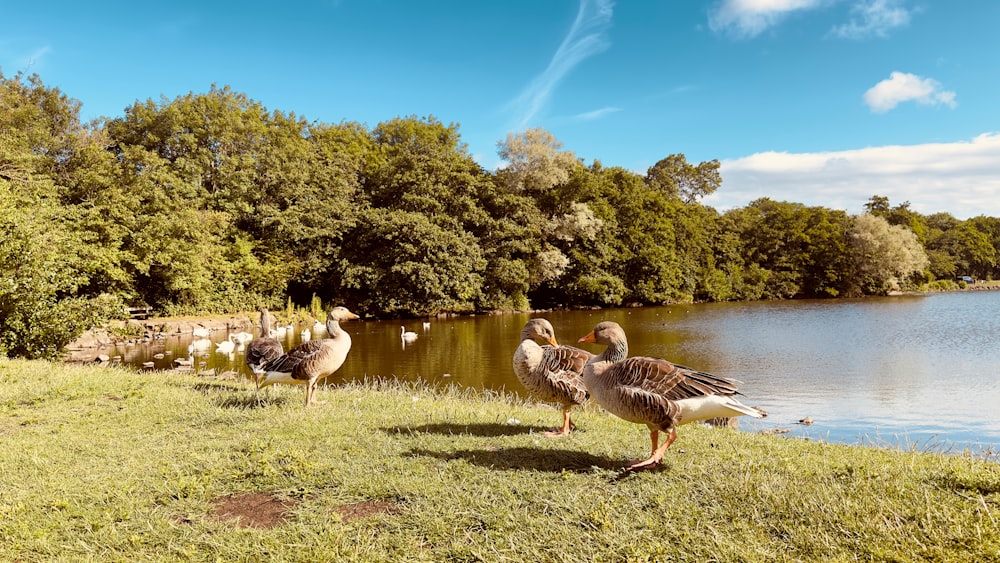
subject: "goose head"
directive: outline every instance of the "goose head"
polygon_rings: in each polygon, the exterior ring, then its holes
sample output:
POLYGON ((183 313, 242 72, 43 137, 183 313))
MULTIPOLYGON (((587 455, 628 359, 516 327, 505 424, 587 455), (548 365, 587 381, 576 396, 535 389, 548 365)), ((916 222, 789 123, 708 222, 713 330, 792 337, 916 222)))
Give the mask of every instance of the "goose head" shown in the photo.
POLYGON ((554 347, 558 347, 558 343, 554 335, 554 329, 549 321, 543 318, 535 318, 528 321, 523 328, 520 335, 522 341, 529 339, 549 344, 554 347))

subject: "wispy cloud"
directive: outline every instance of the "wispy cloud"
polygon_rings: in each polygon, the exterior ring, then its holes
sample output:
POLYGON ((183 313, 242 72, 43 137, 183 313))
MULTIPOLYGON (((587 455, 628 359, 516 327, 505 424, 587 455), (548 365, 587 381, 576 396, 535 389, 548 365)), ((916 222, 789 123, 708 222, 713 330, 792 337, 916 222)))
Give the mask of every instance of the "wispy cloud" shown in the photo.
POLYGON ((765 152, 722 162, 720 168, 724 181, 719 191, 706 198, 705 202, 722 210, 743 206, 761 197, 845 210, 850 213, 860 213, 872 194, 888 197, 894 205, 909 201, 914 210, 924 214, 947 212, 961 219, 979 215, 1000 216, 1000 133, 986 133, 967 141, 902 146, 898 145, 819 153, 789 153, 765 152))
POLYGON ((873 112, 884 113, 893 109, 902 102, 913 101, 925 105, 945 105, 952 108, 956 107, 956 92, 944 90, 939 82, 930 78, 923 78, 913 74, 894 71, 889 78, 881 81, 864 93, 863 99, 873 112))
POLYGON ((522 93, 508 104, 517 117, 515 129, 524 130, 548 102, 553 92, 558 85, 571 70, 587 58, 604 51, 611 45, 606 33, 611 24, 614 4, 609 0, 581 0, 577 15, 570 29, 545 70, 531 82, 522 93))
POLYGON ((910 21, 910 13, 903 5, 903 0, 867 0, 855 4, 851 9, 852 18, 848 23, 833 27, 831 33, 835 36, 850 39, 864 39, 872 36, 881 37, 887 36, 889 30, 908 25, 910 21))
POLYGON ((52 48, 48 46, 42 46, 29 53, 17 56, 12 62, 11 68, 7 69, 14 71, 9 74, 21 71, 28 73, 38 72, 44 64, 46 56, 52 52, 52 48))
POLYGON ((573 116, 573 120, 584 121, 596 120, 610 114, 622 111, 622 108, 616 107, 605 107, 593 111, 581 113, 573 116))
POLYGON ((760 34, 769 28, 781 22, 792 13, 816 8, 826 4, 830 0, 723 0, 709 11, 709 28, 716 32, 727 32, 738 38, 751 38, 760 34))

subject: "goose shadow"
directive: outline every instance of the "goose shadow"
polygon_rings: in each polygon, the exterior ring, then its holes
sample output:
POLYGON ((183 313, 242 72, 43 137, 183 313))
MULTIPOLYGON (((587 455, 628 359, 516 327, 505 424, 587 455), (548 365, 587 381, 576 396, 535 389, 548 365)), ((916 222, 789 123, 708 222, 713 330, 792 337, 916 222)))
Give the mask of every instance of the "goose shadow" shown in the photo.
POLYGON ((219 397, 216 402, 219 407, 246 410, 258 409, 285 404, 290 400, 283 396, 259 393, 255 394, 249 394, 231 395, 223 397, 219 397))
POLYGON ((383 428, 382 431, 388 434, 436 434, 450 436, 459 436, 464 435, 482 437, 491 437, 510 436, 546 432, 551 428, 529 425, 517 425, 494 423, 477 423, 463 424, 441 423, 432 423, 423 425, 409 426, 398 426, 383 428))
POLYGON ((463 460, 474 465, 497 470, 531 470, 549 472, 591 473, 595 468, 604 470, 617 471, 621 469, 622 463, 620 459, 613 459, 575 450, 516 447, 507 448, 443 451, 435 451, 423 449, 413 449, 405 453, 403 457, 429 457, 445 461, 463 460))

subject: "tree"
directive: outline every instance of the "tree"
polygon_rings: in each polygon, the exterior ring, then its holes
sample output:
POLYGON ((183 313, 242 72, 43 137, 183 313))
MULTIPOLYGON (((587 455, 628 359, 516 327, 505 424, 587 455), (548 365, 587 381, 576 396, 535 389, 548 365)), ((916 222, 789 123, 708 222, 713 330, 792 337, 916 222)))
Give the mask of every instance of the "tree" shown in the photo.
POLYGON ((552 134, 542 128, 534 128, 518 134, 508 133, 505 141, 498 143, 498 155, 508 162, 507 166, 497 171, 497 176, 501 184, 511 193, 537 193, 568 182, 571 172, 579 164, 573 152, 560 150, 563 145, 552 134))
POLYGON ((922 272, 930 264, 927 257, 915 234, 904 227, 890 224, 885 219, 868 213, 856 217, 850 233, 851 248, 856 280, 866 294, 883 294, 893 290, 898 290, 909 276, 922 272))
POLYGON ((674 199, 680 199, 685 203, 695 203, 702 198, 715 192, 722 185, 722 178, 719 171, 720 165, 718 160, 703 162, 696 166, 689 164, 683 154, 673 154, 659 161, 647 170, 645 181, 650 187, 659 191, 668 197, 674 199))

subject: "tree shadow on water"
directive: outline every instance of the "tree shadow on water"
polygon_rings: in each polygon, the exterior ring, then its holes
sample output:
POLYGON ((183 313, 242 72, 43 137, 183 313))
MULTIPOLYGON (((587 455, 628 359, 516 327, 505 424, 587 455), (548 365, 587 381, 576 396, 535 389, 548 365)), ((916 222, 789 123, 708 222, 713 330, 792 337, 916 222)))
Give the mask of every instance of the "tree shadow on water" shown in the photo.
POLYGON ((560 472, 589 473, 596 468, 606 470, 617 471, 622 468, 622 461, 575 450, 517 447, 509 448, 445 451, 434 451, 423 449, 413 449, 403 455, 413 457, 430 457, 446 461, 463 460, 475 465, 498 470, 531 470, 551 472, 560 472))
POLYGON ((518 425, 494 423, 476 423, 464 424, 442 423, 427 424, 412 426, 396 426, 381 429, 388 434, 435 434, 451 436, 460 436, 464 435, 482 437, 489 437, 510 436, 544 432, 552 429, 543 427, 530 425, 518 425))

